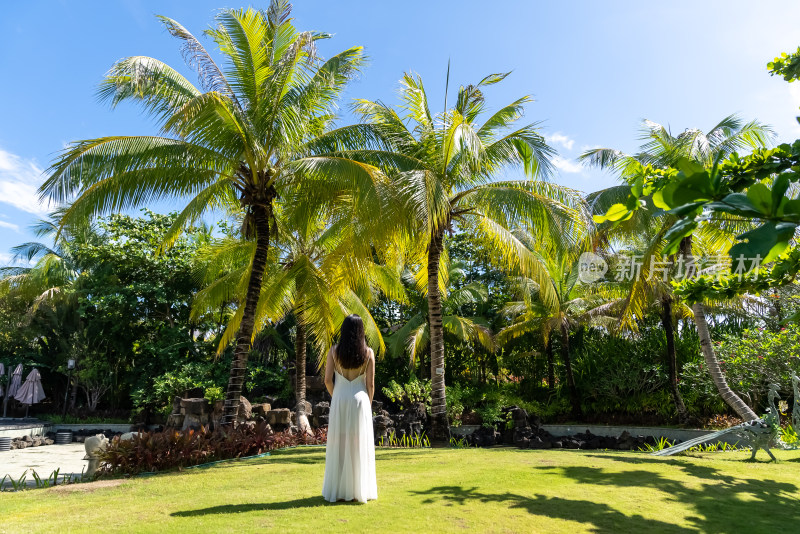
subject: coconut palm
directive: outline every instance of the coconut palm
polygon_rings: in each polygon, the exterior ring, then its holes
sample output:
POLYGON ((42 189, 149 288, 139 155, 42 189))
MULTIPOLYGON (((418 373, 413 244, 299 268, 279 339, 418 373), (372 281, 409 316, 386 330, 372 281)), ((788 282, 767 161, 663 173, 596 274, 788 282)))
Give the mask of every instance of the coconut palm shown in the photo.
POLYGON ((61 223, 90 219, 97 214, 126 209, 164 199, 188 199, 166 239, 165 247, 175 240, 182 229, 202 216, 207 210, 237 202, 245 214, 242 235, 255 243, 247 286, 225 402, 225 422, 235 421, 253 335, 257 305, 268 260, 274 224, 274 201, 288 189, 304 182, 321 199, 347 196, 350 202, 361 207, 375 197, 376 168, 325 152, 318 139, 329 136, 337 99, 347 82, 356 74, 363 59, 361 47, 352 47, 324 61, 317 57, 315 44, 329 34, 296 31, 289 16, 291 7, 285 0, 272 0, 266 11, 224 9, 217 14, 214 26, 205 31, 222 55, 221 67, 196 37, 176 21, 159 16, 168 32, 183 43, 182 51, 188 65, 197 73, 200 84, 197 88, 174 69, 157 59, 141 56, 124 58, 113 66, 100 86, 99 96, 114 107, 125 101, 136 101, 161 126, 161 136, 111 136, 72 143, 55 161, 40 192, 59 204, 75 196, 61 223))
POLYGON ((35 313, 43 303, 60 300, 74 304, 74 287, 80 275, 79 262, 75 254, 76 246, 86 243, 97 237, 94 228, 90 226, 72 227, 59 229, 59 221, 62 210, 55 210, 48 219, 39 220, 31 228, 36 237, 44 240, 23 243, 12 248, 12 261, 15 265, 0 268, 0 292, 14 293, 30 304, 30 314, 35 313), (53 240, 53 244, 49 245, 44 242, 53 240))
MULTIPOLYGON (((363 317, 367 339, 381 357, 385 350, 383 338, 368 309, 379 293, 402 300, 402 289, 389 270, 367 259, 360 259, 351 253, 353 225, 342 220, 335 224, 327 224, 321 217, 292 219, 281 216, 287 210, 280 210, 275 222, 276 231, 269 264, 262 283, 261 294, 255 315, 255 332, 280 322, 288 314, 293 314, 295 325, 296 413, 298 428, 308 431, 309 427, 305 411, 307 339, 311 337, 322 365, 344 318, 351 313, 357 313, 363 317)), ((207 313, 214 313, 227 303, 241 303, 246 295, 248 280, 248 267, 255 252, 254 244, 250 241, 227 237, 214 243, 203 252, 204 260, 201 275, 206 285, 197 295, 192 310, 192 317, 197 319, 207 313)), ((218 352, 222 352, 234 339, 242 321, 243 309, 238 305, 219 341, 218 352)))
MULTIPOLYGON (((464 277, 463 266, 458 262, 445 261, 443 266, 446 272, 442 280, 445 287, 441 295, 443 331, 453 336, 459 341, 479 344, 489 351, 493 351, 494 345, 491 332, 485 319, 481 317, 467 317, 457 314, 464 305, 486 302, 488 296, 486 287, 476 282, 467 283, 457 288, 449 288, 449 282, 457 277, 464 277)), ((394 356, 407 354, 412 366, 422 352, 426 351, 430 344, 430 324, 427 315, 428 310, 426 294, 427 283, 419 284, 425 277, 406 271, 402 277, 411 293, 415 292, 424 299, 406 321, 390 328, 393 332, 388 341, 389 352, 394 356)), ((419 300, 411 298, 412 302, 419 300)))
MULTIPOLYGON (((561 338, 561 354, 565 369, 573 417, 581 416, 581 404, 574 378, 570 354, 569 333, 575 325, 589 323, 607 327, 617 320, 612 315, 619 295, 602 284, 583 285, 579 283, 579 259, 582 253, 590 250, 595 243, 588 233, 575 245, 567 248, 559 247, 539 248, 535 255, 541 269, 548 274, 544 281, 522 276, 514 280, 515 291, 520 300, 507 303, 501 313, 512 320, 511 324, 501 329, 495 338, 499 346, 530 333, 541 333, 548 362, 548 386, 553 389, 555 380, 552 347, 552 334, 557 331, 561 338), (556 296, 555 301, 542 298, 548 293, 556 296)), ((538 245, 534 237, 519 229, 516 233, 520 241, 532 249, 538 245)))
MULTIPOLYGON (((613 170, 627 184, 595 193, 589 200, 590 205, 594 204, 596 214, 605 214, 602 210, 622 201, 647 165, 664 168, 677 166, 681 160, 689 160, 710 169, 719 160, 738 150, 767 146, 773 134, 771 129, 758 121, 745 122, 733 115, 725 118, 708 132, 690 128, 675 136, 667 128, 651 121, 644 121, 641 138, 644 142, 637 154, 629 155, 617 150, 602 148, 587 151, 579 158, 588 165, 613 170)), ((722 398, 745 420, 757 418, 755 414, 728 386, 714 352, 702 302, 691 306, 705 361, 722 398)), ((621 235, 650 228, 653 236, 646 248, 645 258, 660 257, 666 233, 676 222, 677 218, 650 205, 651 210, 636 210, 643 213, 617 227, 621 235)), ((632 325, 632 317, 641 317, 652 288, 649 279, 649 263, 645 260, 640 277, 632 284, 624 315, 632 325)), ((728 221, 717 220, 701 228, 720 248, 730 247, 732 235, 742 230, 728 221)), ((683 265, 693 260, 692 237, 688 236, 681 244, 677 258, 669 258, 668 263, 678 262, 683 265)), ((674 300, 671 294, 664 293, 661 298, 664 318, 671 317, 674 300)), ((671 389, 677 392, 677 377, 673 342, 670 357, 671 389)), ((667 329, 668 347, 671 330, 667 329)))
POLYGON ((489 86, 503 80, 507 74, 492 74, 477 84, 459 88, 455 105, 435 115, 431 112, 423 82, 419 76, 406 74, 401 81, 400 95, 402 100, 399 113, 381 102, 358 100, 354 108, 363 123, 353 127, 353 136, 368 137, 372 144, 372 150, 346 152, 348 156, 383 168, 390 176, 398 196, 395 208, 404 215, 397 242, 409 253, 410 264, 421 265, 427 292, 432 384, 431 439, 439 443, 449 438, 445 396, 441 258, 447 236, 455 225, 486 240, 504 267, 518 270, 535 278, 543 276, 528 249, 510 231, 523 220, 534 222, 541 238, 569 239, 562 229, 575 214, 579 199, 573 191, 542 180, 552 169, 550 158, 556 153, 546 143, 535 124, 515 127, 531 97, 523 97, 491 114, 486 114, 483 91, 489 86), (501 172, 517 169, 525 176, 521 180, 494 181, 501 172))

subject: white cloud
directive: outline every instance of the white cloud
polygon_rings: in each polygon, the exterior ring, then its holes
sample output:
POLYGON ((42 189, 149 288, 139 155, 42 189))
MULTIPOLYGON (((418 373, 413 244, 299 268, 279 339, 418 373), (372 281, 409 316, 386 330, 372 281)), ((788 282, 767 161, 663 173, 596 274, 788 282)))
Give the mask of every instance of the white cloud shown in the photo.
POLYGON ((18 233, 20 229, 18 225, 4 221, 0 220, 0 228, 7 228, 12 230, 18 233))
POLYGON ((552 162, 554 166, 564 173, 580 173, 583 171, 583 167, 579 164, 572 160, 566 159, 560 156, 557 156, 553 158, 552 162))
POLYGON ((572 150, 574 145, 575 141, 566 135, 557 132, 553 134, 545 136, 546 140, 551 144, 557 144, 562 146, 567 150, 572 150))
POLYGON ((0 267, 12 266, 17 264, 16 262, 12 263, 13 256, 10 254, 4 253, 0 253, 0 267))
POLYGON ((44 215, 48 212, 47 207, 39 202, 37 190, 41 183, 43 170, 34 162, 0 149, 0 202, 9 204, 23 211, 37 215, 44 215))

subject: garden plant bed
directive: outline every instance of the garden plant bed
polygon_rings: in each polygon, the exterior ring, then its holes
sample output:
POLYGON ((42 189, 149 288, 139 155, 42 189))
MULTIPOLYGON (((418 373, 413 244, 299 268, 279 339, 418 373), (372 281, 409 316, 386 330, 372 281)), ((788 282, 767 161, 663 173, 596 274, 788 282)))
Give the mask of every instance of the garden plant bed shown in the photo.
POLYGON ((3 495, 4 513, 2 528, 9 532, 26 531, 35 523, 39 532, 61 531, 65 515, 84 524, 103 524, 105 529, 142 532, 231 531, 330 532, 440 532, 444 531, 505 532, 789 532, 800 519, 800 452, 776 451, 781 463, 745 462, 746 452, 708 453, 665 459, 632 452, 556 451, 519 450, 510 448, 466 449, 377 450, 379 499, 366 505, 328 504, 320 496, 324 467, 323 448, 295 448, 273 452, 269 457, 221 464, 205 469, 134 478, 112 487, 82 483, 87 491, 73 493, 49 489, 3 495))

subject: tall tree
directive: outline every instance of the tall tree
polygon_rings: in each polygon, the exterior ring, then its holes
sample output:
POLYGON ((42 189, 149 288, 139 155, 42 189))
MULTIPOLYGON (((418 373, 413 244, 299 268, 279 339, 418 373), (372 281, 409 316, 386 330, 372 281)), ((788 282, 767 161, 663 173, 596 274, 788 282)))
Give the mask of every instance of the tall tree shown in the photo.
MULTIPOLYGON (((406 224, 399 242, 410 254, 413 264, 424 266, 422 272, 427 291, 432 387, 431 440, 445 443, 450 436, 446 412, 442 299, 442 259, 446 238, 456 225, 485 239, 496 252, 499 264, 536 278, 547 276, 533 259, 533 254, 514 236, 512 229, 526 220, 537 228, 539 238, 569 239, 564 229, 575 215, 579 201, 573 191, 542 180, 551 170, 550 159, 555 152, 547 145, 536 124, 514 128, 531 97, 523 97, 484 118, 485 104, 483 91, 489 86, 502 81, 508 74, 492 74, 474 85, 459 88, 455 105, 434 116, 420 76, 406 74, 402 80, 400 113, 380 102, 358 100, 355 109, 364 123, 353 128, 353 133, 368 134, 375 148, 352 156, 385 168, 399 194, 399 210, 404 211, 406 224), (522 170, 525 179, 496 181, 501 170, 522 170)), ((554 300, 555 296, 547 292, 545 299, 554 300)))
POLYGON ((379 174, 376 168, 327 152, 318 141, 328 135, 337 100, 346 83, 356 74, 363 60, 361 47, 352 47, 323 62, 316 54, 316 42, 330 35, 296 30, 290 17, 291 6, 284 0, 272 0, 267 11, 222 9, 215 18, 215 25, 205 31, 223 57, 221 68, 197 38, 175 20, 159 16, 168 32, 183 42, 183 57, 199 77, 199 89, 163 61, 139 55, 122 59, 113 66, 100 86, 99 96, 114 107, 125 101, 136 100, 161 127, 162 136, 111 136, 72 143, 53 164, 40 192, 58 204, 76 196, 61 222, 90 219, 98 213, 121 210, 167 198, 189 198, 164 243, 168 247, 184 228, 209 210, 237 200, 245 214, 242 234, 255 244, 225 402, 225 422, 235 422, 253 336, 256 308, 268 259, 274 218, 274 202, 286 189, 305 182, 317 195, 335 198, 346 193, 355 205, 362 206, 375 196, 374 183, 379 174))
MULTIPOLYGON (((628 196, 631 186, 640 181, 647 166, 667 168, 675 168, 682 161, 689 161, 706 168, 711 168, 719 161, 737 150, 759 148, 768 144, 772 135, 771 129, 758 121, 745 122, 733 115, 725 118, 707 133, 697 129, 688 129, 674 136, 669 129, 651 121, 644 121, 641 138, 644 142, 638 154, 630 155, 614 149, 600 148, 587 151, 580 157, 586 164, 615 171, 628 185, 606 190, 596 195, 595 200, 604 199, 609 208, 620 203, 612 200, 628 196)), ((705 361, 722 398, 745 420, 755 419, 756 415, 729 387, 715 356, 703 304, 697 301, 691 307, 705 361)), ((649 256, 658 256, 666 243, 665 236, 678 219, 653 205, 652 210, 656 217, 657 231, 647 247, 648 253, 645 263, 649 262, 649 256)), ((630 309, 628 317, 641 315, 649 285, 647 267, 643 265, 644 271, 632 287, 627 305, 630 309)), ((692 236, 684 238, 675 261, 683 265, 692 261, 692 236)), ((732 237, 731 224, 719 220, 704 229, 718 235, 723 240, 732 237)), ((669 313, 673 300, 670 296, 662 301, 664 318, 669 313)), ((650 214, 641 213, 636 216, 640 224, 645 223, 650 214)), ((670 353, 670 367, 674 366, 674 354, 670 353)), ((636 227, 627 221, 627 231, 636 227)), ((673 388, 673 395, 678 392, 676 384, 673 388)), ((599 213, 607 213, 600 206, 599 213)), ((677 397, 676 405, 683 402, 677 397)), ((624 222, 619 228, 625 230, 624 222)), ((668 337, 672 331, 667 330, 668 337)))
MULTIPOLYGON (((554 381, 552 337, 555 332, 561 337, 561 355, 565 370, 573 417, 578 417, 582 414, 580 397, 575 383, 572 366, 569 335, 573 327, 582 323, 594 323, 608 328, 615 319, 610 315, 614 306, 609 301, 609 295, 604 286, 582 286, 579 282, 579 257, 592 246, 592 239, 587 235, 580 243, 568 248, 553 247, 536 251, 537 260, 548 275, 546 282, 525 277, 518 277, 515 281, 516 295, 520 300, 508 302, 501 312, 512 319, 512 323, 497 332, 497 343, 501 345, 528 333, 541 332, 548 362, 548 386, 553 389, 554 381), (556 301, 550 301, 542 297, 547 293, 555 295, 556 301)), ((525 231, 517 231, 518 238, 532 249, 537 246, 536 240, 525 231)), ((582 226, 578 220, 576 226, 582 226)))
MULTIPOLYGON (((320 217, 293 218, 284 216, 288 210, 281 210, 275 221, 276 232, 271 253, 273 259, 265 273, 259 302, 255 316, 255 330, 259 331, 293 313, 295 321, 296 419, 298 428, 310 430, 304 409, 307 350, 307 339, 312 340, 321 365, 345 316, 356 312, 363 317, 368 342, 380 356, 385 351, 383 338, 369 311, 369 306, 378 293, 402 299, 397 287, 400 283, 386 268, 351 253, 352 226, 344 221, 331 225, 320 217)), ((227 237, 212 244, 205 250, 202 274, 206 287, 199 292, 193 307, 193 319, 215 312, 228 302, 240 303, 245 299, 247 284, 247 270, 255 250, 252 242, 227 237)), ((228 322, 219 342, 218 352, 222 352, 234 339, 242 320, 243 311, 240 305, 228 322)))

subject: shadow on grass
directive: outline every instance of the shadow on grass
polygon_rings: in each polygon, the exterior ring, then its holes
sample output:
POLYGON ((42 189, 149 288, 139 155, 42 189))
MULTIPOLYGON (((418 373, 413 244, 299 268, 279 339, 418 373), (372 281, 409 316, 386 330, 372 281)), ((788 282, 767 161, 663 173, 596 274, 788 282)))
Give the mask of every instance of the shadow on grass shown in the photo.
POLYGON ((433 503, 442 500, 456 504, 463 505, 471 501, 506 504, 510 509, 522 509, 530 514, 591 524, 596 532, 646 532, 673 533, 696 532, 695 530, 677 526, 669 523, 645 518, 639 515, 628 516, 606 504, 589 501, 567 499, 536 494, 534 498, 509 492, 495 494, 478 491, 476 487, 468 488, 457 486, 438 486, 425 491, 412 491, 411 493, 420 496, 429 496, 422 503, 433 503))
POLYGON ((694 526, 704 532, 733 533, 746 532, 780 532, 794 529, 800 520, 800 508, 797 504, 798 487, 794 484, 766 479, 751 478, 723 473, 713 466, 699 465, 678 459, 666 460, 651 458, 636 458, 597 454, 589 456, 616 462, 634 465, 644 464, 642 469, 615 471, 600 468, 580 466, 539 466, 536 470, 553 472, 573 480, 579 484, 633 488, 647 488, 665 493, 665 498, 681 502, 694 509, 695 515, 688 519, 694 526), (676 469, 675 476, 646 468, 651 464, 667 465, 676 469))
MULTIPOLYGON (((322 506, 328 504, 332 504, 324 500, 322 496, 279 502, 267 503, 254 503, 222 505, 199 509, 173 512, 170 516, 177 517, 191 517, 222 514, 234 514, 250 512, 287 510, 322 506)), ((341 504, 353 504, 351 503, 338 503, 341 504)))

